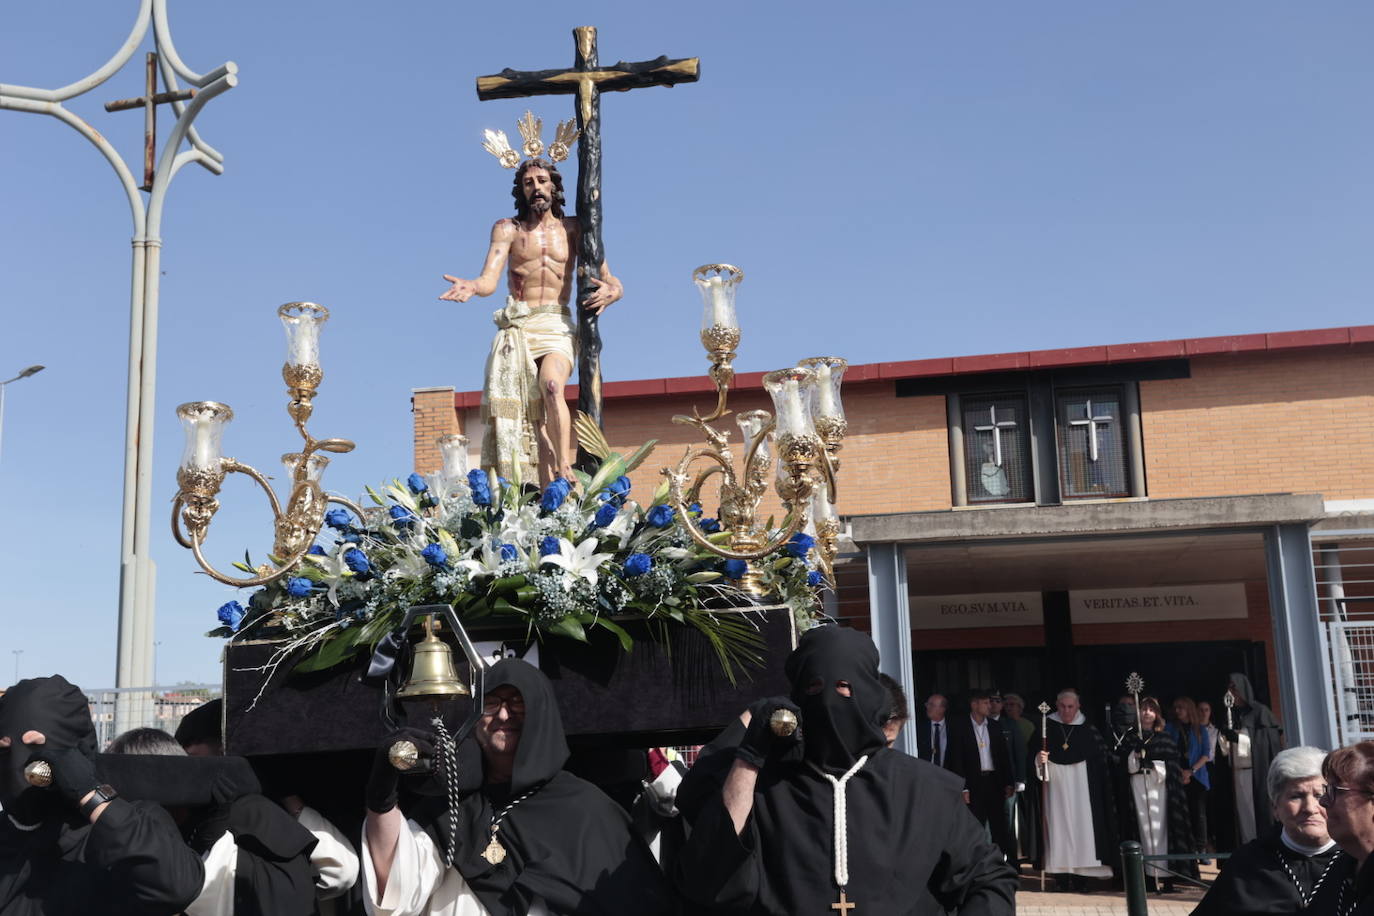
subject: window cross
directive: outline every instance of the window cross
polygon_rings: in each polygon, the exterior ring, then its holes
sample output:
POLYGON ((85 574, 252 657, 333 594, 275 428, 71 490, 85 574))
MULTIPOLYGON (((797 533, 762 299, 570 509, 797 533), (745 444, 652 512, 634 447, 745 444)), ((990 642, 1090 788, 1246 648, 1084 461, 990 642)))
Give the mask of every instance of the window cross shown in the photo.
POLYGON ((1091 398, 1084 402, 1085 418, 1070 420, 1069 425, 1074 426, 1084 426, 1088 435, 1089 457, 1090 461, 1095 462, 1099 459, 1098 439, 1097 435, 1099 425, 1106 427, 1115 419, 1109 415, 1094 416, 1091 398))
POLYGON ((1002 449, 1000 441, 1000 434, 1003 429, 1014 429, 1018 424, 1012 420, 998 420, 996 414, 996 405, 989 407, 990 418, 989 425, 974 426, 975 432, 991 432, 994 454, 994 463, 997 467, 1001 467, 1003 463, 1002 449))

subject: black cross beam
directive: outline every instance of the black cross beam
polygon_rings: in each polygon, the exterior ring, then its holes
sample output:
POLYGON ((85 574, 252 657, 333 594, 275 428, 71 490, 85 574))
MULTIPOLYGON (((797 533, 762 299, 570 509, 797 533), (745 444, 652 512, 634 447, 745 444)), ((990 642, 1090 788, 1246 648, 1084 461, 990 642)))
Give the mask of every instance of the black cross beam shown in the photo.
POLYGON ((157 53, 148 52, 146 62, 145 96, 109 102, 104 106, 107 113, 143 107, 145 111, 145 178, 142 190, 151 192, 155 167, 156 145, 156 105, 188 100, 194 96, 196 90, 190 89, 162 92, 157 92, 157 53))
POLYGON ((579 408, 602 426, 600 355, 602 347, 597 316, 580 307, 593 288, 587 280, 600 278, 600 267, 605 259, 602 239, 600 93, 698 81, 699 58, 669 60, 666 56, 649 61, 599 66, 596 27, 587 26, 574 28, 575 56, 573 68, 560 70, 522 71, 507 69, 498 74, 476 78, 477 95, 482 101, 539 95, 574 94, 576 125, 580 133, 577 146, 579 171, 575 206, 581 229, 577 296, 579 331, 579 408))

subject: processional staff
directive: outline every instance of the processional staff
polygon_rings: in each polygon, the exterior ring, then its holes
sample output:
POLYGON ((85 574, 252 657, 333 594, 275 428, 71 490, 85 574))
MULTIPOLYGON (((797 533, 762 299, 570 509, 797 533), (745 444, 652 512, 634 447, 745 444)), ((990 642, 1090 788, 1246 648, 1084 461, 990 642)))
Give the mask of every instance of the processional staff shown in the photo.
MULTIPOLYGON (((1044 892, 1046 884, 1045 855, 1048 837, 1047 820, 1047 786, 1049 779, 1048 759, 1044 764, 1037 764, 1037 773, 1041 781, 1041 794, 1040 817, 1042 830, 1041 853, 1042 866, 1041 873, 1041 892, 1044 892)), ((1042 717, 1042 746, 1040 751, 1044 754, 1048 754, 1047 723, 1047 715, 1050 710, 1049 704, 1042 700, 1038 707, 1042 717)))
MULTIPOLYGON (((1154 798, 1150 778, 1145 772, 1145 758, 1143 726, 1140 705, 1140 695, 1146 685, 1138 672, 1131 672, 1125 683, 1126 690, 1134 696, 1138 735, 1142 743, 1138 753, 1139 772, 1144 780, 1147 813, 1146 818, 1147 826, 1153 822, 1154 798)), ((1153 827, 1146 830, 1146 853, 1151 856, 1155 855, 1153 827)))
POLYGON ((1125 684, 1126 690, 1133 695, 1135 703, 1138 735, 1143 741, 1143 726, 1140 713, 1140 695, 1144 688, 1144 682, 1138 673, 1132 672, 1127 678, 1125 684))

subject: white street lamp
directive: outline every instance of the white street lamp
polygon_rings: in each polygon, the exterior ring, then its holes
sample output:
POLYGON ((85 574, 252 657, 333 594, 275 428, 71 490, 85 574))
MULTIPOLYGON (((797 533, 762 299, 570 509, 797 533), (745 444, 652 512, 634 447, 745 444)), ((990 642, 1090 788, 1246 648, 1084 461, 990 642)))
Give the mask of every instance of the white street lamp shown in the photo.
POLYGON ((0 382, 0 441, 2 441, 3 433, 4 403, 5 388, 10 383, 31 376, 44 369, 45 367, 41 365, 32 365, 22 370, 15 376, 11 378, 0 382))

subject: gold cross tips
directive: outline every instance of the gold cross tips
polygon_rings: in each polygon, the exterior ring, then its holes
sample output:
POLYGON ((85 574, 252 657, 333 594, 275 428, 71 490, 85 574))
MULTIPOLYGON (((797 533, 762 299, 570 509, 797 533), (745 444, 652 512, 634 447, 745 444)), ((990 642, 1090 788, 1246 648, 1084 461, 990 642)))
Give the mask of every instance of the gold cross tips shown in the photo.
MULTIPOLYGON (((542 119, 536 117, 528 109, 517 125, 523 141, 522 150, 527 158, 537 158, 546 151, 542 141, 542 119)), ((512 148, 504 131, 487 129, 484 133, 485 141, 482 147, 496 158, 504 168, 515 169, 522 161, 520 155, 512 148)), ((571 120, 557 124, 554 140, 547 148, 549 158, 556 164, 568 158, 572 144, 578 139, 579 133, 571 120)))

